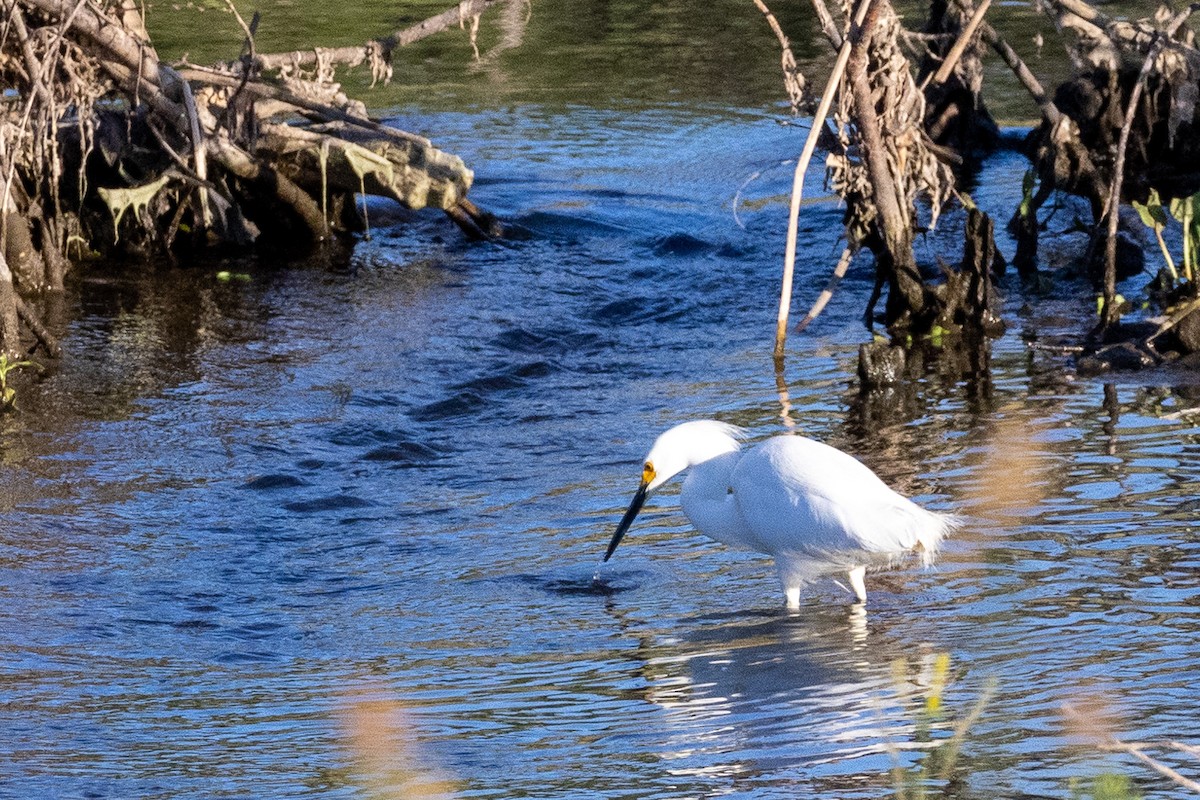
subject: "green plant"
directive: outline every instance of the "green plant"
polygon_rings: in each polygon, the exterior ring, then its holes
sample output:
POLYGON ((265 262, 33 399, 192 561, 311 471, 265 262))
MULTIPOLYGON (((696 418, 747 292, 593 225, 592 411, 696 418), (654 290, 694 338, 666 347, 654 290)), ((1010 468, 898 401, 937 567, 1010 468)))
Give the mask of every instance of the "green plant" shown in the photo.
POLYGON ((1200 217, 1197 213, 1197 208, 1200 203, 1200 192, 1187 198, 1180 198, 1172 199, 1169 206, 1170 214, 1180 222, 1183 228, 1183 270, 1185 279, 1192 283, 1197 273, 1196 265, 1200 254, 1200 217))
POLYGON ((1086 787, 1083 781, 1076 779, 1071 780, 1071 800, 1122 800, 1141 800, 1141 796, 1136 790, 1130 778, 1124 774, 1114 773, 1103 773, 1088 781, 1086 787))
POLYGON ((1028 218, 1033 211, 1033 207, 1034 189, 1036 185, 1036 171, 1032 169, 1026 171, 1022 183, 1022 199, 1019 206, 1018 213, 1022 219, 1028 218))
MULTIPOLYGON (((954 726, 950 737, 936 740, 932 737, 934 727, 947 721, 949 717, 944 707, 944 694, 950 678, 951 659, 949 653, 938 653, 934 659, 920 708, 915 713, 915 740, 929 748, 929 752, 918 765, 907 767, 901 764, 898 747, 889 747, 894 763, 892 774, 895 796, 900 800, 923 800, 928 794, 931 781, 948 783, 952 781, 960 750, 969 730, 978 720, 995 691, 995 682, 989 681, 984 687, 973 706, 954 726)), ((906 663, 902 659, 893 663, 893 678, 899 688, 908 683, 906 663)))
MULTIPOLYGON (((1162 235, 1168 221, 1167 213, 1156 190, 1151 189, 1146 203, 1144 204, 1134 201, 1132 205, 1145 225, 1153 230, 1162 253, 1169 273, 1173 282, 1178 280, 1178 273, 1174 261, 1162 235)), ((1185 253, 1188 251, 1185 243, 1185 253)))
POLYGON ((29 360, 10 360, 7 354, 0 352, 0 412, 16 408, 15 401, 16 391, 8 385, 8 374, 14 370, 26 367, 34 367, 40 369, 41 365, 29 360))

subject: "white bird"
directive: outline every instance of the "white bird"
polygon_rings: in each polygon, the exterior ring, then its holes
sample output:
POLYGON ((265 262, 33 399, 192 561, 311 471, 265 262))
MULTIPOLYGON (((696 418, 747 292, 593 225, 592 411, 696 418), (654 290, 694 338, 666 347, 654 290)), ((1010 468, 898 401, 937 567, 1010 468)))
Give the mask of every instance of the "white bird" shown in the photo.
POLYGON ((799 608, 801 587, 819 577, 845 572, 859 604, 866 602, 865 570, 892 566, 909 553, 918 552, 925 566, 931 563, 941 539, 960 524, 954 517, 927 511, 889 488, 867 466, 838 449, 798 435, 779 435, 742 451, 743 430, 717 421, 701 420, 679 424, 660 435, 645 459, 640 487, 614 533, 603 560, 608 561, 648 497, 673 477, 690 468, 679 498, 685 515, 700 532, 724 544, 773 556, 789 609, 799 608))

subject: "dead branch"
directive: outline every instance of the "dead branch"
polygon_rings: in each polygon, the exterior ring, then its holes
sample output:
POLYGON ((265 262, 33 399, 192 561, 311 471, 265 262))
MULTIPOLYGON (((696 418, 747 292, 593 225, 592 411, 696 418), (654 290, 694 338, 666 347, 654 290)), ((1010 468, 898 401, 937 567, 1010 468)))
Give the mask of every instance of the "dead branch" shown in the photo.
POLYGON ((261 185, 285 206, 291 209, 305 225, 313 241, 321 241, 328 233, 327 224, 317 203, 297 185, 274 168, 259 160, 254 158, 223 136, 214 136, 208 140, 209 154, 226 169, 241 178, 261 185))
POLYGON ((834 20, 823 0, 812 0, 813 5, 821 25, 823 33, 833 48, 840 51, 843 43, 843 37, 834 20))
POLYGON ((981 38, 990 45, 1012 71, 1034 100, 1041 110, 1043 118, 1051 125, 1056 125, 1060 121, 1062 114, 1045 92, 1041 84, 1024 62, 1003 37, 998 34, 988 23, 984 22, 980 28, 981 38))
POLYGON ((462 206, 455 205, 445 209, 446 215, 456 223, 468 238, 478 241, 490 238, 488 234, 462 206))
POLYGON ((1083 713, 1072 704, 1064 704, 1062 708, 1064 715, 1071 721, 1090 733, 1097 741, 1097 746, 1103 750, 1128 754, 1145 764, 1177 785, 1196 793, 1200 793, 1200 782, 1189 778, 1145 752, 1152 748, 1173 749, 1195 755, 1197 751, 1195 747, 1174 742, 1126 742, 1105 730, 1097 730, 1095 725, 1085 718, 1083 713))
POLYGON ((848 247, 843 249, 841 256, 827 284, 804 317, 797 324, 795 332, 800 333, 817 318, 832 297, 834 291, 847 271, 853 257, 853 250, 848 247))
POLYGON ((1200 309, 1200 298, 1192 298, 1171 311, 1166 318, 1144 342, 1150 344, 1165 333, 1173 329, 1194 312, 1200 309))
MULTIPOLYGON (((41 321, 18 295, 14 294, 15 308, 18 317, 30 330, 49 356, 53 358, 60 358, 62 354, 62 348, 57 340, 45 327, 41 321)), ((0 295, 4 291, 0 289, 0 295)))
POLYGON ((785 88, 788 95, 793 114, 798 113, 803 102, 805 93, 805 79, 799 69, 788 39, 774 15, 762 0, 752 0, 764 15, 780 45, 781 51, 781 63, 785 88))
MULTIPOLYGON (((360 46, 325 48, 270 54, 261 54, 252 60, 253 68, 260 72, 312 66, 318 63, 319 58, 322 62, 356 66, 369 58, 378 58, 385 64, 390 64, 393 50, 409 45, 454 26, 463 24, 487 10, 500 0, 463 0, 455 6, 410 27, 396 31, 388 36, 368 42, 360 46)), ((238 64, 230 63, 227 67, 238 68, 238 64)))
POLYGON ((983 0, 977 8, 968 23, 962 30, 958 39, 950 50, 942 64, 931 80, 935 84, 939 84, 947 81, 973 38, 976 30, 982 22, 985 14, 992 0, 983 0))
POLYGON ((148 41, 137 36, 120 21, 112 18, 93 5, 82 0, 21 0, 29 5, 64 20, 72 31, 78 32, 97 50, 107 57, 101 63, 107 65, 108 59, 116 59, 131 73, 147 84, 166 92, 170 97, 178 91, 178 80, 171 72, 161 69, 157 54, 148 41))
POLYGON ((1102 311, 1101 327, 1106 328, 1119 321, 1119 312, 1116 306, 1116 261, 1118 218, 1118 209, 1122 195, 1126 154, 1135 115, 1148 79, 1153 69, 1159 53, 1192 13, 1194 7, 1189 7, 1172 18, 1164 31, 1155 35, 1129 97, 1118 141, 1110 189, 1106 203, 1107 223, 1104 275, 1104 299, 1102 311))
POLYGON ((877 263, 890 274, 892 281, 888 299, 889 319, 896 319, 906 312, 919 314, 925 306, 924 288, 912 254, 912 226, 898 184, 890 166, 883 138, 876 104, 868 74, 868 51, 873 33, 885 8, 892 14, 889 0, 876 0, 871 6, 861 27, 851 33, 851 47, 847 70, 853 106, 861 142, 871 200, 875 208, 877 230, 882 240, 881 249, 876 252, 877 263))
MULTIPOLYGON (((785 250, 785 259, 781 289, 774 349, 774 357, 779 360, 783 356, 791 304, 796 246, 798 235, 798 217, 802 197, 804 180, 808 166, 836 94, 851 53, 851 42, 847 40, 842 42, 837 59, 815 114, 803 149, 795 168, 789 211, 789 218, 785 250)), ((872 4, 872 0, 862 0, 855 15, 855 26, 862 26, 872 4)), ((822 0, 814 0, 818 5, 822 0)))
POLYGON ((978 32, 992 0, 983 0, 977 7, 972 0, 934 0, 930 4, 930 16, 922 30, 925 34, 938 36, 925 44, 918 72, 920 86, 925 102, 924 130, 929 139, 961 155, 978 157, 994 148, 999 138, 999 129, 987 108, 983 93, 984 71, 983 63, 984 47, 978 32))
POLYGON ((1116 253, 1117 247, 1118 213, 1124 176, 1125 157, 1131 130, 1145 84, 1161 46, 1156 43, 1147 55, 1135 84, 1130 94, 1118 141, 1110 189, 1105 210, 1107 217, 1107 232, 1105 253, 1103 307, 1101 317, 1101 327, 1106 328, 1116 323, 1120 315, 1116 302, 1116 253))
MULTIPOLYGON (((311 115, 321 122, 340 122, 358 127, 393 138, 415 142, 425 146, 432 146, 428 139, 386 125, 343 109, 302 96, 287 88, 257 81, 244 82, 244 91, 256 100, 274 100, 311 115)), ((243 81, 238 77, 212 69, 190 65, 179 69, 179 75, 184 79, 201 83, 230 88, 243 87, 243 81)), ((276 110, 271 108, 261 113, 262 117, 271 116, 276 110)))
POLYGON ((314 195, 324 181, 330 191, 352 194, 360 192, 393 199, 412 209, 431 207, 445 210, 457 205, 469 186, 470 172, 458 157, 441 152, 419 139, 401 139, 337 123, 304 128, 273 123, 263 123, 255 152, 287 172, 296 183, 312 188, 314 195))

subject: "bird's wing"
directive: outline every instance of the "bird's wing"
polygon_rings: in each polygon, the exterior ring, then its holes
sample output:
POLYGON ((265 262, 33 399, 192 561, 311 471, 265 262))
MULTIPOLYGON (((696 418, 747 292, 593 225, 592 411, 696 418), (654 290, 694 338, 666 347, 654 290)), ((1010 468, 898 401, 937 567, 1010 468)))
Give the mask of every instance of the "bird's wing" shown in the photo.
POLYGON ((898 553, 913 548, 918 540, 917 533, 932 515, 890 489, 870 469, 851 456, 825 444, 799 436, 781 436, 766 441, 745 454, 731 477, 731 486, 748 527, 768 552, 794 552, 817 556, 854 550, 876 553, 898 553))

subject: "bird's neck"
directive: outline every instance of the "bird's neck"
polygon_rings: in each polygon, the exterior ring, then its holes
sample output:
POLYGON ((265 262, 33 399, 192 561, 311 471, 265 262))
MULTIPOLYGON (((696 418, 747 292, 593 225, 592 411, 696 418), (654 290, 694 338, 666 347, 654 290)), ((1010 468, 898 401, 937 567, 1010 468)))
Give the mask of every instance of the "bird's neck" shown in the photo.
POLYGON ((694 526, 708 536, 731 546, 746 548, 748 532, 737 503, 731 491, 730 480, 733 470, 741 456, 739 451, 731 451, 707 460, 693 467, 688 473, 683 484, 680 501, 685 513, 694 526))

